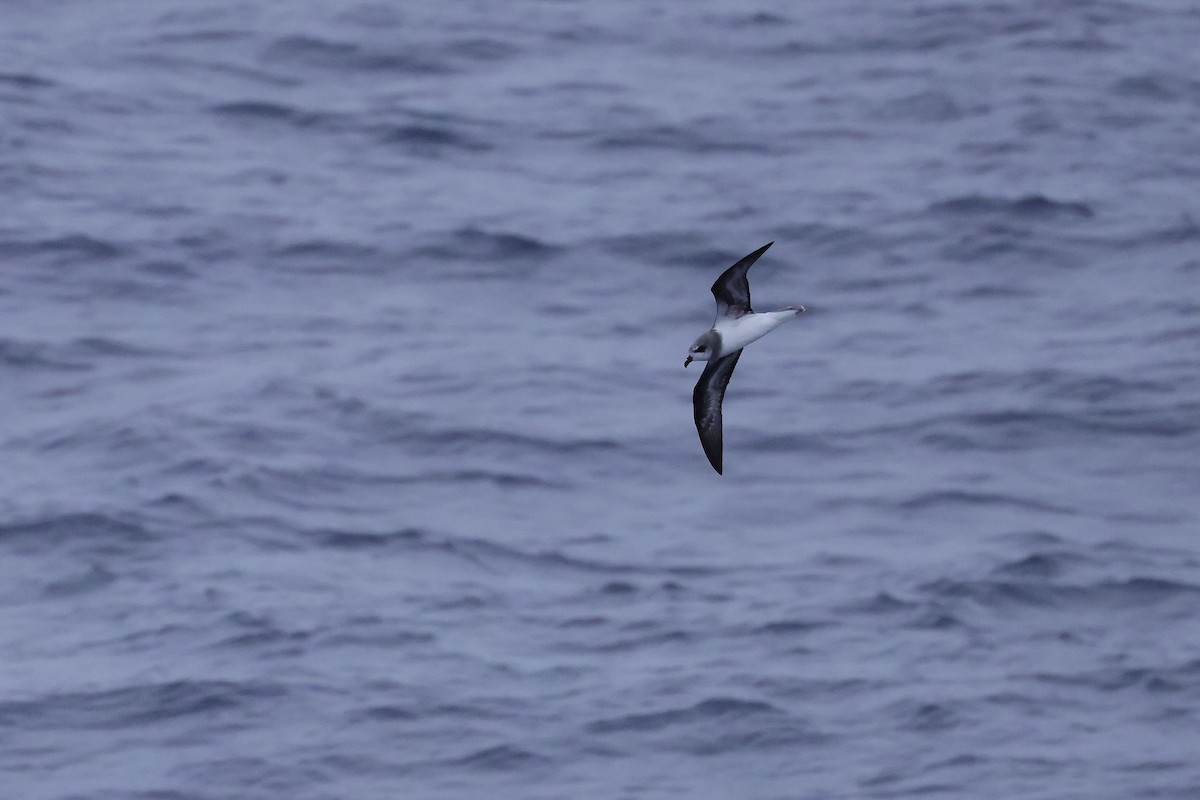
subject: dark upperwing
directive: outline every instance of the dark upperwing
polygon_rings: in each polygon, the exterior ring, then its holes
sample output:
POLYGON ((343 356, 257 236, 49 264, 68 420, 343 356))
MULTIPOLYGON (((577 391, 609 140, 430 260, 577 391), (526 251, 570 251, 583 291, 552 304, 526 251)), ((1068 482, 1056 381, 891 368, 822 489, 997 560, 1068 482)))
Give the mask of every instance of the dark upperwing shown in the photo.
POLYGON ((740 349, 715 361, 709 361, 694 389, 693 395, 694 417, 696 426, 703 449, 710 463, 718 474, 722 474, 722 455, 723 447, 722 424, 722 402, 729 381, 742 351, 740 349))
POLYGON ((748 313, 752 313, 747 275, 748 270, 774 242, 770 242, 744 257, 720 275, 711 289, 718 305, 717 316, 731 316, 738 317, 748 313))

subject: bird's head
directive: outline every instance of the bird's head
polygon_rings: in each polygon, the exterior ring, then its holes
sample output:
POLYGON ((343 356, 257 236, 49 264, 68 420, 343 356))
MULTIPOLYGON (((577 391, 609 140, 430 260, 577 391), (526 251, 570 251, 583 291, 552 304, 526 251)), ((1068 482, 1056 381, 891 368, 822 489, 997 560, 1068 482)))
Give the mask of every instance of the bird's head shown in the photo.
POLYGON ((685 367, 693 361, 707 361, 719 357, 720 337, 715 331, 710 330, 695 340, 689 348, 688 355, 684 363, 685 367))

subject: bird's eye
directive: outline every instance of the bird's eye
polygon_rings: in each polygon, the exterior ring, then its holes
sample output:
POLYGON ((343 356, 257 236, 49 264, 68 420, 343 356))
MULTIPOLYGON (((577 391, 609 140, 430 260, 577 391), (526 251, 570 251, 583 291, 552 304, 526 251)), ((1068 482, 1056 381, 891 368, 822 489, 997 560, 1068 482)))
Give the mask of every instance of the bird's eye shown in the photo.
POLYGON ((705 346, 697 346, 696 348, 696 352, 703 352, 707 349, 705 346))

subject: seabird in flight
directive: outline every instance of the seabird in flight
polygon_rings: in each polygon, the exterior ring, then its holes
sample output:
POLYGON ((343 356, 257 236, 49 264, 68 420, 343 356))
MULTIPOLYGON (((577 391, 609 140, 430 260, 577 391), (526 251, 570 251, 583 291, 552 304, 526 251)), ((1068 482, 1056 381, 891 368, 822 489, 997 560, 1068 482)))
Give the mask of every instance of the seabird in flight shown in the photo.
POLYGON ((711 288, 717 304, 716 317, 712 328, 695 340, 684 363, 685 367, 694 360, 708 362, 693 392, 694 419, 705 454, 718 474, 722 474, 722 401, 729 381, 743 348, 803 311, 803 306, 797 306, 778 311, 754 312, 751 307, 747 271, 774 242, 770 242, 746 256, 722 273, 711 288))

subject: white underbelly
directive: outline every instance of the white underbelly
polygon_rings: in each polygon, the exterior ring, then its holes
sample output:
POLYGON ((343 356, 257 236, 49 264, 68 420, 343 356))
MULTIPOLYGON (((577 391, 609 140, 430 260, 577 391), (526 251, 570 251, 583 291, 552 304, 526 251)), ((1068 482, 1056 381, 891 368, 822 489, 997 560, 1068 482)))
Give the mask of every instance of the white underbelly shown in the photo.
POLYGON ((721 318, 713 328, 720 334, 722 342, 721 349, 722 354, 727 354, 746 346, 795 316, 797 312, 791 309, 780 311, 748 314, 737 318, 721 318))

